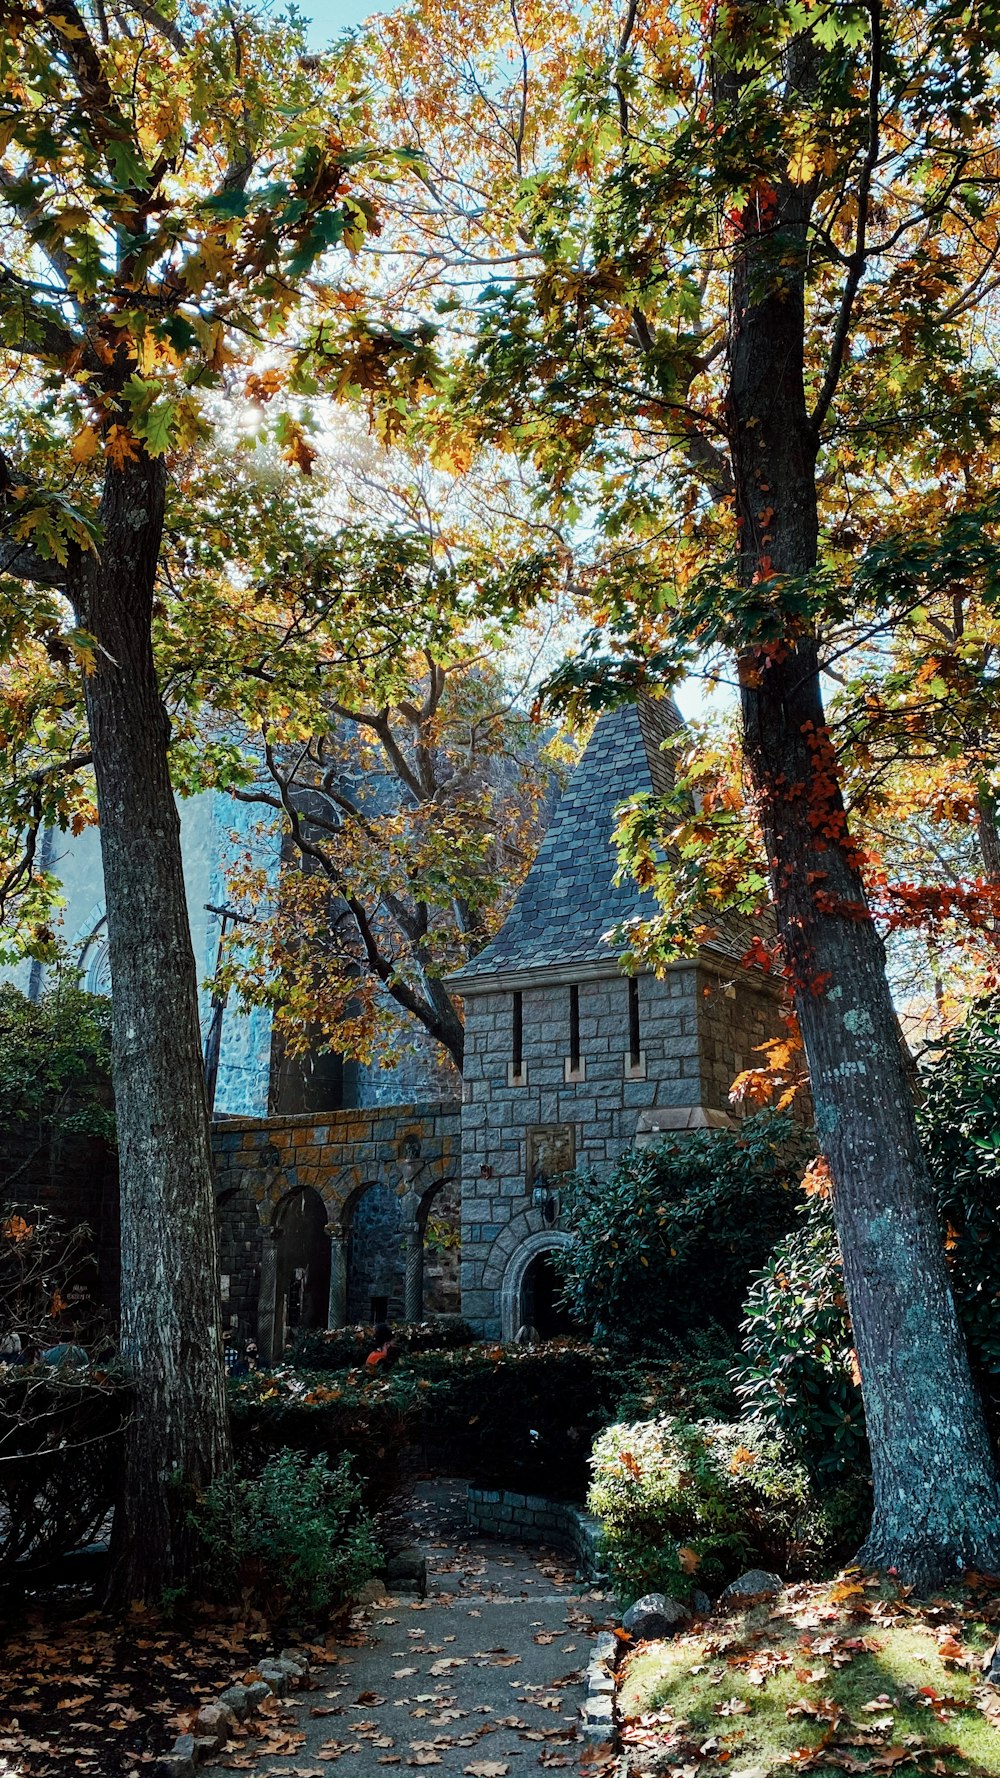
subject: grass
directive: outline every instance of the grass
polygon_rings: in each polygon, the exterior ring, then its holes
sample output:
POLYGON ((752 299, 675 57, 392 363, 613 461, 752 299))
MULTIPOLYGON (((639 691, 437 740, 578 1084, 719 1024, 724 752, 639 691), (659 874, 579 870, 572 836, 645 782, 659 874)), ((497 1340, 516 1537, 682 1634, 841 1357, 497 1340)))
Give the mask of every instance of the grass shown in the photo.
POLYGON ((789 1587, 777 1601, 705 1620, 674 1641, 641 1645, 625 1658, 618 1701, 633 1774, 670 1772, 677 1778, 710 1778, 713 1772, 760 1778, 791 1768, 830 1778, 846 1773, 953 1778, 965 1773, 1000 1778, 1000 1696, 981 1687, 981 1657, 995 1639, 1000 1602, 992 1592, 948 1593, 922 1604, 860 1576, 850 1575, 834 1585, 789 1587))

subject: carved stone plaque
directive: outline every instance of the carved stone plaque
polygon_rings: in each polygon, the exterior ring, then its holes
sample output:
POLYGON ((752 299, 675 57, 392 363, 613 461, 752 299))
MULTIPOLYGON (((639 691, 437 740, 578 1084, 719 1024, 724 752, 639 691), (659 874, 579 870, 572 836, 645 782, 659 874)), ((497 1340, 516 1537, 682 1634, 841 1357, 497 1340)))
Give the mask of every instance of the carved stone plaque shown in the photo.
POLYGON ((526 1132, 526 1184, 529 1190, 542 1180, 552 1183, 573 1170, 575 1163, 575 1130, 573 1125, 551 1124, 547 1125, 529 1126, 526 1132))

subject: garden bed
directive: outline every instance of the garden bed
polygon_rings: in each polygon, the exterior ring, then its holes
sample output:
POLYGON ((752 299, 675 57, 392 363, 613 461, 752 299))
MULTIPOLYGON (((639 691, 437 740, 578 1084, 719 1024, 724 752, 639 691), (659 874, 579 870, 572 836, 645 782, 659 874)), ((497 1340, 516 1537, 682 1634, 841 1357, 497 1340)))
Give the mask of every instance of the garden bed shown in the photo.
POLYGON ((919 1603, 903 1590, 851 1573, 834 1584, 790 1586, 776 1601, 710 1617, 674 1640, 641 1644, 626 1657, 619 1671, 618 1713, 630 1777, 683 1772, 685 1778, 762 1778, 792 1769, 832 1778, 837 1774, 955 1775, 1000 1773, 1000 1693, 981 1685, 982 1656, 996 1639, 1000 1593, 985 1582, 919 1603))

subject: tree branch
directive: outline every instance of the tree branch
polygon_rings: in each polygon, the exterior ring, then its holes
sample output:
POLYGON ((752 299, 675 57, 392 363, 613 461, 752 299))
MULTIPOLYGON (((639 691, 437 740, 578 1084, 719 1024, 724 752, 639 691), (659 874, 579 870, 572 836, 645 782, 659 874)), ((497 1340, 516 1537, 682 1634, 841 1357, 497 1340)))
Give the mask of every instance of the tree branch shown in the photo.
POLYGON ((881 0, 869 0, 872 39, 868 110, 868 141, 858 186, 858 211, 855 241, 843 290, 826 374, 811 420, 814 432, 818 433, 833 401, 841 374, 855 301, 867 258, 866 248, 871 186, 880 148, 880 100, 882 59, 881 0))

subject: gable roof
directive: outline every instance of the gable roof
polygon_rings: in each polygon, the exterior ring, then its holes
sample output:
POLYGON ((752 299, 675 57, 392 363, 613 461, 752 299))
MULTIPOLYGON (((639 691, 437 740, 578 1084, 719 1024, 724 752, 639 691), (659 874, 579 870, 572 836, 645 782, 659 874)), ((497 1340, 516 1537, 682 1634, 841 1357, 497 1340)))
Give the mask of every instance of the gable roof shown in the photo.
POLYGON ((613 962, 617 953, 603 935, 624 919, 652 916, 658 909, 654 896, 629 880, 614 884, 618 861, 612 842, 615 808, 629 796, 642 792, 668 795, 674 780, 673 757, 661 750, 664 741, 684 726, 674 700, 643 697, 600 716, 589 742, 558 803, 536 858, 503 927, 479 954, 448 979, 460 992, 466 984, 487 987, 490 979, 513 971, 540 970, 564 965, 613 962))

